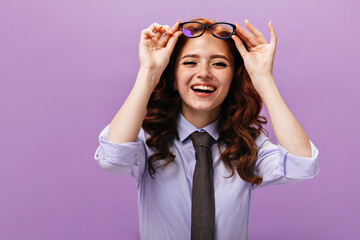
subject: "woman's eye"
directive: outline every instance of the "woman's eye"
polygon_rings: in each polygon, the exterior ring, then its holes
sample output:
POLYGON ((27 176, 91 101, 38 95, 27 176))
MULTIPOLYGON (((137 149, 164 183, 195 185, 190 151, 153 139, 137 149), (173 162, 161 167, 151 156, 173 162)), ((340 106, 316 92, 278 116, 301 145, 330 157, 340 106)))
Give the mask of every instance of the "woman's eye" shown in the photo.
POLYGON ((217 62, 213 64, 217 66, 225 67, 228 66, 224 63, 222 62, 217 62))
POLYGON ((185 65, 195 65, 197 63, 190 61, 182 63, 185 65))

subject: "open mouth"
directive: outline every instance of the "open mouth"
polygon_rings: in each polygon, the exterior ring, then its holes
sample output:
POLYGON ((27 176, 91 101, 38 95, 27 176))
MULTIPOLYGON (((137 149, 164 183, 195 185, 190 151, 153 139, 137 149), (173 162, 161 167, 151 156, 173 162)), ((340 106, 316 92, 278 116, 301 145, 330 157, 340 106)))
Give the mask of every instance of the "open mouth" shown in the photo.
POLYGON ((211 93, 215 91, 216 89, 215 87, 209 86, 199 85, 195 85, 191 87, 192 90, 196 92, 203 93, 211 93))

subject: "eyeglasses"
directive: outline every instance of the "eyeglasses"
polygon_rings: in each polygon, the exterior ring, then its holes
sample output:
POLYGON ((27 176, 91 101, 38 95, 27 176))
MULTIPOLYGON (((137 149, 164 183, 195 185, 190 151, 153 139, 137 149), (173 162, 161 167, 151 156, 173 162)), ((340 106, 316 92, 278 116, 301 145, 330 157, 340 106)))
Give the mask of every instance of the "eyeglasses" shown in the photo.
POLYGON ((191 21, 190 22, 186 22, 180 23, 179 27, 182 32, 186 37, 191 38, 196 38, 202 36, 206 29, 210 29, 211 34, 215 37, 221 39, 226 40, 230 38, 234 33, 235 35, 236 26, 232 24, 224 22, 219 22, 209 25, 205 25, 199 22, 191 21))

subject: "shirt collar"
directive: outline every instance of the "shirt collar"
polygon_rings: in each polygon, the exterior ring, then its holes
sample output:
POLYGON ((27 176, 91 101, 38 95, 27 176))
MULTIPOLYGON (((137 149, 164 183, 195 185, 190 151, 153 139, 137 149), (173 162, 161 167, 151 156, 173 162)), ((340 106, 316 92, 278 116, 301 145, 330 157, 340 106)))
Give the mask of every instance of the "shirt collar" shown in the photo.
POLYGON ((218 128, 218 124, 219 118, 213 122, 203 128, 199 129, 194 126, 187 120, 186 119, 180 111, 180 112, 177 125, 179 138, 182 142, 183 141, 190 136, 189 135, 196 131, 205 131, 208 133, 217 141, 219 137, 218 128))

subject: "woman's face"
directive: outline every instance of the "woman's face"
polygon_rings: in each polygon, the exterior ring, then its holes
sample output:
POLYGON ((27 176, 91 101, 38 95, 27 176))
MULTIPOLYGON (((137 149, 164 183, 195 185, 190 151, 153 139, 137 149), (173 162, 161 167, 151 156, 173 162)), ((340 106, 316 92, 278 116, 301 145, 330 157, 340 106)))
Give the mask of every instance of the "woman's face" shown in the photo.
POLYGON ((224 40, 218 39, 214 37, 207 31, 200 37, 192 39, 188 39, 181 51, 177 60, 175 70, 175 87, 178 91, 182 100, 182 114, 189 116, 203 112, 216 119, 220 115, 221 105, 228 93, 234 73, 234 60, 227 44, 224 40))

